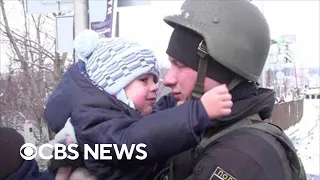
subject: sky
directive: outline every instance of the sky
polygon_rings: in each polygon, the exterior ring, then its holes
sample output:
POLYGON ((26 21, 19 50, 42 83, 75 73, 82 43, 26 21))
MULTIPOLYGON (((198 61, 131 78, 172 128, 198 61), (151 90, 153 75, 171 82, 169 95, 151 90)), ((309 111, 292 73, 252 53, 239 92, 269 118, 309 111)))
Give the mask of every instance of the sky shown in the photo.
MULTIPOLYGON (((299 67, 319 67, 319 15, 319 1, 313 0, 289 1, 253 0, 253 3, 259 7, 264 14, 269 24, 272 38, 277 39, 282 35, 296 35, 296 42, 290 47, 293 49, 295 59, 299 67)), ((163 20, 162 21, 163 16, 180 11, 180 6, 183 1, 160 1, 152 0, 150 6, 130 7, 120 8, 120 36, 137 40, 153 49, 158 57, 161 65, 169 65, 168 59, 166 53, 165 53, 168 41, 172 32, 172 28, 165 24, 163 20)), ((19 14, 15 13, 16 9, 9 7, 11 12, 9 18, 15 22, 20 21, 19 14)), ((3 48, 1 48, 1 56, 0 69, 3 71, 6 64, 5 60, 6 58, 3 52, 3 48)))
POLYGON ((281 35, 292 34, 296 35, 296 43, 291 46, 294 51, 294 56, 297 64, 302 65, 306 67, 319 67, 319 40, 319 8, 320 6, 319 1, 313 0, 305 0, 303 1, 256 1, 257 6, 261 8, 269 24, 271 32, 271 36, 274 38, 279 38, 281 35))
MULTIPOLYGON (((319 8, 320 6, 319 1, 312 0, 294 1, 269 1, 253 0, 253 3, 258 6, 265 16, 269 24, 272 38, 279 39, 281 35, 296 35, 296 43, 292 44, 291 47, 294 52, 294 56, 298 66, 309 67, 319 67, 319 40, 319 8)), ((151 46, 156 52, 160 59, 161 63, 168 64, 167 57, 165 53, 166 48, 172 29, 162 21, 163 15, 169 14, 179 10, 181 2, 177 1, 173 2, 163 1, 154 1, 152 8, 138 7, 137 9, 131 8, 120 11, 120 36, 125 36, 138 39, 143 42, 151 46)))

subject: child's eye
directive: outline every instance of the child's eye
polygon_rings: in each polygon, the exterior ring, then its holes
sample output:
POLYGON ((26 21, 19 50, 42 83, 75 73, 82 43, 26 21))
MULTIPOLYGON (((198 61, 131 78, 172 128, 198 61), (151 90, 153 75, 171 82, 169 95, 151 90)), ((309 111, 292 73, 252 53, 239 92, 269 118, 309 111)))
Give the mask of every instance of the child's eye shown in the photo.
POLYGON ((146 82, 149 80, 146 78, 142 79, 139 79, 141 80, 139 81, 146 82))

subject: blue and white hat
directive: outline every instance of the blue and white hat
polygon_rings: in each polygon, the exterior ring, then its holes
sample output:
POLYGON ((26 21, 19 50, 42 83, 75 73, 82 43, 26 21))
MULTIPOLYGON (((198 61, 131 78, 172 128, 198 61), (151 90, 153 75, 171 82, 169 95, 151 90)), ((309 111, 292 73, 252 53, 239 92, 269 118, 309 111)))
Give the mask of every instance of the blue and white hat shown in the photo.
POLYGON ((152 51, 136 42, 120 38, 111 38, 99 37, 98 33, 92 30, 85 30, 76 37, 74 41, 74 48, 77 57, 85 62, 86 70, 89 78, 102 89, 111 95, 115 95, 124 101, 128 101, 116 95, 123 96, 124 88, 133 81, 142 75, 151 73, 156 77, 156 81, 158 81, 160 72, 156 57, 152 51))

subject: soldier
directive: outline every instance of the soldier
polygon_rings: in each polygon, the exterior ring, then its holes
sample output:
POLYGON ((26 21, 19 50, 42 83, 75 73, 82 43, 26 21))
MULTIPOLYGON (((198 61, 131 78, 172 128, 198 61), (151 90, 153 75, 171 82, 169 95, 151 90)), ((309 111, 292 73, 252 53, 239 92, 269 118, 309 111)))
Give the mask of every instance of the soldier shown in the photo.
POLYGON ((171 62, 171 66, 164 78, 164 85, 172 89, 175 99, 181 104, 191 99, 206 99, 206 91, 221 84, 227 84, 232 96, 233 105, 231 114, 214 120, 211 127, 203 135, 200 144, 195 148, 180 154, 171 159, 168 164, 154 179, 173 180, 219 180, 223 179, 230 180, 281 180, 306 179, 305 172, 292 144, 281 128, 263 121, 270 117, 275 101, 275 92, 269 89, 259 88, 257 83, 267 58, 271 41, 267 21, 257 7, 247 0, 227 1, 202 1, 186 0, 182 6, 180 14, 165 17, 164 21, 174 29, 169 42, 167 53, 171 62))

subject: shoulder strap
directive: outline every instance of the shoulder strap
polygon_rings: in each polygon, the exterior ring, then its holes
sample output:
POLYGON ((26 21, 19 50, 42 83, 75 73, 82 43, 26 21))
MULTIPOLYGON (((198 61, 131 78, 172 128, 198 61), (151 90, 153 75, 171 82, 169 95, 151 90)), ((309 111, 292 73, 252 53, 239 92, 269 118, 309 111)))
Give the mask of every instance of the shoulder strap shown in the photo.
POLYGON ((198 146, 195 148, 179 154, 170 159, 164 171, 164 169, 159 173, 156 176, 153 180, 166 179, 170 180, 179 179, 185 179, 184 176, 185 174, 181 176, 181 171, 185 171, 189 169, 193 170, 192 169, 197 162, 197 161, 202 157, 197 154, 202 155, 203 153, 206 149, 208 147, 218 139, 223 136, 232 131, 240 127, 247 125, 252 124, 251 120, 247 119, 243 119, 239 121, 224 129, 210 137, 203 137, 198 146), (178 159, 182 159, 186 160, 183 168, 181 168, 178 164, 178 168, 176 162, 180 160, 178 159))
POLYGON ((252 121, 250 119, 246 118, 245 118, 233 124, 226 128, 225 128, 219 132, 213 135, 208 138, 209 137, 203 137, 198 146, 198 149, 204 149, 208 146, 210 145, 218 139, 223 136, 231 132, 236 129, 252 124, 252 121))
POLYGON ((297 180, 306 180, 306 176, 304 168, 302 163, 300 159, 296 153, 296 150, 294 146, 289 138, 280 127, 274 124, 270 123, 266 123, 262 122, 264 123, 256 123, 249 125, 241 127, 244 128, 252 128, 260 130, 277 138, 285 149, 292 169, 293 171, 293 177, 297 180))
POLYGON ((277 138, 285 149, 291 166, 293 171, 293 177, 297 180, 306 180, 306 175, 304 170, 303 165, 300 159, 297 155, 294 146, 289 138, 283 131, 281 128, 275 125, 270 123, 266 123, 262 121, 257 121, 257 123, 253 123, 253 121, 248 118, 246 118, 239 121, 208 138, 204 137, 203 138, 198 146, 194 155, 194 156, 197 162, 198 161, 205 150, 213 144, 220 138, 225 135, 237 129, 248 128, 252 128, 260 130, 264 132, 277 138))

